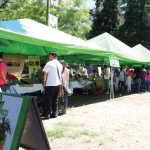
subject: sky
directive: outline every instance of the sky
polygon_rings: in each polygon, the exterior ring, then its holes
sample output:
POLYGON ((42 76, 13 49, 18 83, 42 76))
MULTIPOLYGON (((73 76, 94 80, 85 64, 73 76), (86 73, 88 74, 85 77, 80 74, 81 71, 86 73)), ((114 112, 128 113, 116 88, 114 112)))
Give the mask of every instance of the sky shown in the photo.
POLYGON ((90 9, 94 8, 95 6, 95 0, 87 0, 86 2, 86 6, 90 9))

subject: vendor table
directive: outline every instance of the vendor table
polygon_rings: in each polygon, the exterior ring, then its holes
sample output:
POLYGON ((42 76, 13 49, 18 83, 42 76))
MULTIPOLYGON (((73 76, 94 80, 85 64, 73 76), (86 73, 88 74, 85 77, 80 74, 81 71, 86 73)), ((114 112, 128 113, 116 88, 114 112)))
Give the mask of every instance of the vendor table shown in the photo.
POLYGON ((19 85, 18 84, 10 86, 10 90, 5 91, 8 93, 16 94, 20 94, 31 93, 39 91, 43 92, 44 90, 44 88, 42 84, 31 84, 19 85))
POLYGON ((94 83, 91 81, 83 81, 80 83, 77 81, 73 81, 71 82, 70 83, 70 89, 73 90, 75 88, 88 88, 89 84, 90 85, 94 83))

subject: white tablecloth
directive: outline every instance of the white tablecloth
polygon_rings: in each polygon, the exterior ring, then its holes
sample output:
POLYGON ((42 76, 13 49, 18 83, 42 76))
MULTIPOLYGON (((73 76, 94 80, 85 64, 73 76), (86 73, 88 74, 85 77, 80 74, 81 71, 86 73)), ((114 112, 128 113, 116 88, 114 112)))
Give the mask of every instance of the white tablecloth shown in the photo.
POLYGON ((70 89, 73 90, 75 88, 82 88, 85 87, 78 83, 80 82, 77 81, 73 81, 71 82, 70 83, 70 89))
POLYGON ((44 88, 42 84, 32 84, 20 85, 16 84, 18 85, 14 85, 10 86, 10 90, 7 91, 7 93, 18 94, 32 93, 38 91, 39 91, 43 92, 44 90, 44 88))
POLYGON ((81 85, 78 81, 74 81, 70 82, 70 89, 73 90, 75 88, 83 88, 87 87, 91 84, 93 84, 92 81, 84 81, 84 79, 81 83, 81 85))

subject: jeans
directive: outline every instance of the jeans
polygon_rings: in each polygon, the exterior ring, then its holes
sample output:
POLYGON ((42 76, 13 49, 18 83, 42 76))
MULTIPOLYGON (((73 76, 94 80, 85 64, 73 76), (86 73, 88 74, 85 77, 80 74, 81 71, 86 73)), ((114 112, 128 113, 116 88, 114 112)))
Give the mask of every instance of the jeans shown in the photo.
POLYGON ((115 79, 115 91, 118 91, 120 89, 118 88, 119 82, 119 78, 117 76, 115 79))
POLYGON ((150 80, 149 80, 147 81, 146 82, 146 90, 150 92, 150 80))
POLYGON ((105 86, 106 92, 109 92, 110 86, 110 80, 109 79, 105 79, 105 86))
POLYGON ((65 91, 63 99, 64 104, 64 108, 67 108, 68 106, 68 99, 67 92, 65 91))
POLYGON ((142 77, 141 82, 141 90, 145 92, 146 90, 146 82, 145 78, 143 79, 142 77))
POLYGON ((126 79, 127 91, 127 92, 131 92, 131 76, 127 76, 126 79))
POLYGON ((139 79, 136 79, 136 88, 137 92, 140 92, 141 84, 141 78, 137 78, 139 79))

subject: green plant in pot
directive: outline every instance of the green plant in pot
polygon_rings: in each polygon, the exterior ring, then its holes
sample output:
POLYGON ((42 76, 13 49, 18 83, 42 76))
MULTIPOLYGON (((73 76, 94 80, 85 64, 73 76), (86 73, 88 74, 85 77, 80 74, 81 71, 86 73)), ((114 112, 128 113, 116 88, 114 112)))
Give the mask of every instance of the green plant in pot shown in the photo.
POLYGON ((9 120, 4 117, 0 117, 0 150, 3 150, 3 147, 5 143, 7 135, 7 133, 11 133, 10 122, 9 120))

